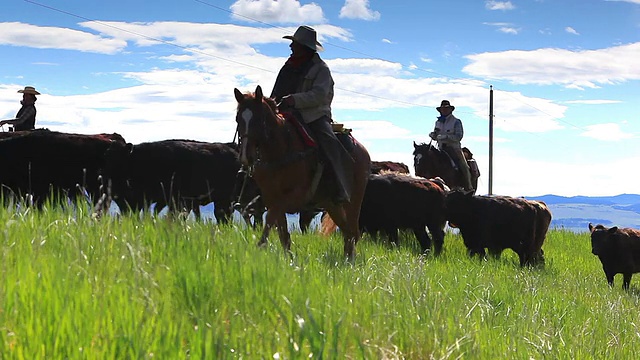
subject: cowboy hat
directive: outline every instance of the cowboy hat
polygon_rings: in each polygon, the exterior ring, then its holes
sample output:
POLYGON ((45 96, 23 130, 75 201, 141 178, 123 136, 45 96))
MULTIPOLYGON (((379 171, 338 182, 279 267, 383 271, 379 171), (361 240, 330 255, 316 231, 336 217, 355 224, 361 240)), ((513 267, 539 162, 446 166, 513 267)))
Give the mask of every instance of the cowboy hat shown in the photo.
POLYGON ((18 93, 22 93, 36 95, 40 95, 40 93, 39 92, 35 90, 35 88, 31 86, 27 86, 22 90, 18 90, 18 93))
POLYGON ((312 28, 308 26, 300 26, 296 31, 292 37, 288 35, 283 37, 283 38, 295 41, 313 50, 319 52, 324 50, 323 46, 317 41, 316 31, 312 28))
POLYGON ((451 108, 452 111, 455 110, 455 106, 452 106, 448 100, 442 100, 441 105, 435 109, 439 111, 440 111, 441 108, 451 108))

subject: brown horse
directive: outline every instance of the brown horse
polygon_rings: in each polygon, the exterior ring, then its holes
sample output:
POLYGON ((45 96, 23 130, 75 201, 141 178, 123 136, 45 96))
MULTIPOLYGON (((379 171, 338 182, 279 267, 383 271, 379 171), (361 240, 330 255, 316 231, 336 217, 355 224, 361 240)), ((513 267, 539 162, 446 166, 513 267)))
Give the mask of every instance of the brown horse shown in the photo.
POLYGON ((257 86, 255 93, 242 94, 238 89, 234 89, 235 97, 238 103, 236 120, 240 146, 240 160, 254 170, 252 175, 261 191, 267 210, 264 229, 258 246, 266 244, 272 226, 277 226, 280 240, 284 249, 290 251, 291 241, 287 226, 286 213, 318 208, 326 209, 337 225, 341 228, 344 238, 344 255, 351 260, 355 255, 355 245, 360 237, 358 221, 371 164, 370 157, 367 151, 361 144, 351 137, 353 148, 351 155, 354 159, 353 174, 353 188, 350 202, 336 203, 334 199, 336 193, 334 175, 319 167, 320 154, 316 148, 305 145, 295 126, 277 113, 275 102, 271 99, 264 97, 261 87, 257 86))
MULTIPOLYGON (((464 182, 461 173, 455 168, 449 155, 438 149, 430 143, 426 143, 416 144, 414 141, 414 167, 415 175, 429 179, 439 177, 452 189, 464 188, 464 182)), ((471 173, 471 181, 475 192, 477 188, 478 181, 478 177, 471 173)))

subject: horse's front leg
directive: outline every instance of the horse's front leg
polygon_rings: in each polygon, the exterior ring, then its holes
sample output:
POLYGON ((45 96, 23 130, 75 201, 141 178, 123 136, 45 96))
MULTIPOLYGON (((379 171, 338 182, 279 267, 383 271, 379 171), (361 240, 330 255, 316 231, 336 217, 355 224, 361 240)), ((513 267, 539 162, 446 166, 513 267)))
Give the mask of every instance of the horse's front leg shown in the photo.
POLYGON ((278 228, 279 237, 283 247, 286 251, 290 251, 291 242, 287 224, 286 216, 285 212, 272 209, 268 209, 266 213, 265 225, 262 236, 258 244, 259 246, 263 246, 267 241, 269 233, 272 227, 275 226, 278 228))
POLYGON ((284 250, 290 254, 291 242, 290 234, 288 230, 288 225, 285 212, 282 216, 278 217, 277 222, 278 231, 280 240, 284 250))
POLYGON ((265 221, 262 234, 260 239, 257 245, 260 247, 266 245, 271 228, 276 225, 276 218, 274 214, 273 210, 267 210, 265 218, 265 221))

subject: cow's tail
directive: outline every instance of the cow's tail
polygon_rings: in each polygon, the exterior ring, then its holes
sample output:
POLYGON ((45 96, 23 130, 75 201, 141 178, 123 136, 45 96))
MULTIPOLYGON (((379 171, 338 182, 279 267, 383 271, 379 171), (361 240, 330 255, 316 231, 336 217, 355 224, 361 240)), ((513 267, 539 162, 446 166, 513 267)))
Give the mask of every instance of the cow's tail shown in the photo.
POLYGON ((331 217, 326 211, 322 216, 320 230, 321 234, 325 235, 329 235, 337 230, 337 226, 331 217))

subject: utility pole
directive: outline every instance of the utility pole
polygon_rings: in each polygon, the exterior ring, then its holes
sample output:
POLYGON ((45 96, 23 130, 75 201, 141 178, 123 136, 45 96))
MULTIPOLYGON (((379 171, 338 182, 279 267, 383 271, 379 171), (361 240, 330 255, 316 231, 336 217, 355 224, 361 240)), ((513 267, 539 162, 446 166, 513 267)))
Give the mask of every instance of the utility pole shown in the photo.
POLYGON ((492 195, 493 179, 493 117, 494 119, 493 112, 493 89, 491 84, 490 86, 489 112, 489 168, 488 191, 488 195, 492 195))

